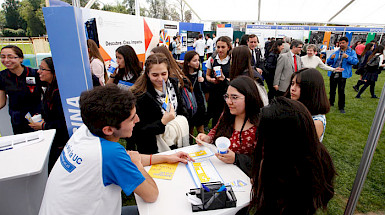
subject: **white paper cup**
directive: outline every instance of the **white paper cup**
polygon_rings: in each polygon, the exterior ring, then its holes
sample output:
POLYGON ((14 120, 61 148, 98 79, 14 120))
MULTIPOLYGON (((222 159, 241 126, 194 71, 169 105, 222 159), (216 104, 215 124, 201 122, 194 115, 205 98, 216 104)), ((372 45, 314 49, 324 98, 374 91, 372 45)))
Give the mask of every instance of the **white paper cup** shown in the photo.
POLYGON ((230 140, 226 137, 220 137, 216 139, 215 144, 217 147, 219 155, 220 154, 226 154, 228 153, 228 149, 230 145, 230 140))
POLYGON ((108 70, 109 73, 111 74, 115 71, 118 66, 119 65, 115 62, 111 61, 110 66, 108 70))
POLYGON ((212 69, 214 69, 216 77, 220 77, 221 75, 221 66, 216 66, 212 69))
POLYGON ((34 122, 41 122, 42 121, 42 117, 41 114, 37 114, 32 117, 31 117, 33 121, 34 122))

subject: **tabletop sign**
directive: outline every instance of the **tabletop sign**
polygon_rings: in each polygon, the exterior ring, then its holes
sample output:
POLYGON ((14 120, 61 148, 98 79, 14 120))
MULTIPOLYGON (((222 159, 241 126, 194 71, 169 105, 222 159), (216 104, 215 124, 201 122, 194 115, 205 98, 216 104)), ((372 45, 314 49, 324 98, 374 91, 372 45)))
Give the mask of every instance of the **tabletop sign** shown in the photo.
POLYGON ((174 163, 176 164, 155 164, 151 166, 151 168, 148 173, 151 177, 156 178, 170 180, 172 179, 178 165, 178 163, 174 163))

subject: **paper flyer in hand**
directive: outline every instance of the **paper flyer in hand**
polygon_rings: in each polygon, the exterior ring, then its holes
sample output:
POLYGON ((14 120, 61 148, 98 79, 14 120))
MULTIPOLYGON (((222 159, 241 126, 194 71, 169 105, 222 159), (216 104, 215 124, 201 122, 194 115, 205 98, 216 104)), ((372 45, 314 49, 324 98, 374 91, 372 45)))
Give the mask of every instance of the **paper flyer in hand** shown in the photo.
POLYGON ((148 173, 151 177, 156 178, 170 180, 172 179, 178 165, 178 163, 170 164, 165 163, 163 164, 156 164, 152 165, 148 173))
POLYGON ((165 102, 162 104, 162 108, 168 112, 170 112, 169 96, 167 92, 167 89, 165 81, 163 79, 162 89, 163 87, 163 92, 165 95, 165 102))
POLYGON ((186 166, 192 177, 197 188, 199 188, 201 183, 211 182, 215 182, 219 181, 223 183, 223 180, 210 160, 201 160, 203 161, 193 162, 189 162, 186 166))

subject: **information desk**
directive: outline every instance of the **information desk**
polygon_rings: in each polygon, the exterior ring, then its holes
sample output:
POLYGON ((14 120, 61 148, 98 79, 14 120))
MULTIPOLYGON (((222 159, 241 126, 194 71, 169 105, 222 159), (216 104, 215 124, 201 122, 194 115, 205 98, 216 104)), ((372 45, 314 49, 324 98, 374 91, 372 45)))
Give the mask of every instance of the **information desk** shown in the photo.
MULTIPOLYGON (((142 200, 142 198, 135 194, 137 204, 140 215, 165 214, 169 215, 176 214, 174 215, 199 214, 207 214, 214 215, 225 214, 232 215, 242 208, 248 205, 250 198, 251 185, 249 177, 239 169, 236 165, 223 163, 216 156, 212 156, 209 158, 221 176, 225 183, 230 183, 233 181, 241 180, 247 183, 247 185, 239 188, 234 189, 237 200, 237 206, 233 208, 222 209, 199 212, 192 212, 191 204, 188 202, 186 194, 191 189, 196 187, 190 174, 187 169, 185 164, 179 163, 172 180, 154 179, 159 189, 159 195, 157 201, 154 203, 147 203, 142 200)), ((175 153, 175 149, 171 151, 162 153, 159 154, 164 154, 175 153)), ((187 147, 176 149, 182 151, 190 146, 187 147)), ((148 173, 151 166, 145 168, 148 173)))
POLYGON ((17 214, 30 215, 34 215, 38 214, 43 196, 48 175, 48 158, 50 149, 56 130, 52 128, 52 130, 41 131, 4 137, 0 138, 1 141, 14 138, 17 139, 23 136, 40 133, 42 134, 43 139, 42 141, 21 147, 0 152, 0 215, 13 215, 17 214))

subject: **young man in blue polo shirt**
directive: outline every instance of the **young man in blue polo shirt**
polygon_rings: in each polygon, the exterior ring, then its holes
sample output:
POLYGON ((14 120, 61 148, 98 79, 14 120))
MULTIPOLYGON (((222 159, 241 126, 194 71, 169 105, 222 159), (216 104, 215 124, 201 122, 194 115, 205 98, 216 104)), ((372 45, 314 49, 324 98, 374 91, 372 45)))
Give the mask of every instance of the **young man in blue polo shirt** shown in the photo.
MULTIPOLYGON (((172 163, 181 162, 186 163, 191 158, 185 153, 179 152, 172 155, 142 155, 137 152, 131 151, 126 152, 125 148, 117 142, 121 138, 130 137, 135 124, 139 121, 136 111, 134 95, 129 91, 121 90, 115 85, 110 85, 103 87, 97 87, 90 91, 82 92, 80 99, 80 106, 82 119, 84 123, 73 135, 65 146, 61 155, 50 173, 39 214, 44 215, 63 214, 98 214, 102 215, 109 214, 120 215, 122 211, 121 204, 121 189, 129 196, 133 191, 147 202, 155 202, 158 196, 158 190, 157 185, 144 169, 143 166, 159 163, 172 163)), ((135 208, 134 214, 138 212, 135 208)))

